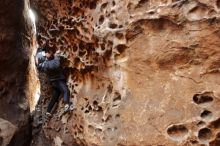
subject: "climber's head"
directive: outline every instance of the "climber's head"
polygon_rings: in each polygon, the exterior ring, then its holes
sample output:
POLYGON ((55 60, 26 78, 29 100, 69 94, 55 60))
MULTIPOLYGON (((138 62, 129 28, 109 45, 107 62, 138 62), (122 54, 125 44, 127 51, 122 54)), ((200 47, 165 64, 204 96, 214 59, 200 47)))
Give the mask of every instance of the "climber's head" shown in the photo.
POLYGON ((45 51, 45 55, 47 59, 50 59, 54 57, 54 53, 52 49, 46 49, 45 51))

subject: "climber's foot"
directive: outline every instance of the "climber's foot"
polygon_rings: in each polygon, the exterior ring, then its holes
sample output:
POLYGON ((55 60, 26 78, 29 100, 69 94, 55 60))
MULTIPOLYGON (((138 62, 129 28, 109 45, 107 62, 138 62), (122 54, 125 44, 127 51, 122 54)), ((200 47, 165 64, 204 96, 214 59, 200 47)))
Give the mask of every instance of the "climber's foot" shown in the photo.
POLYGON ((66 113, 73 110, 74 108, 74 106, 72 102, 68 104, 65 104, 64 109, 64 113, 66 113))
POLYGON ((48 112, 46 112, 46 118, 48 119, 52 117, 52 114, 48 112))

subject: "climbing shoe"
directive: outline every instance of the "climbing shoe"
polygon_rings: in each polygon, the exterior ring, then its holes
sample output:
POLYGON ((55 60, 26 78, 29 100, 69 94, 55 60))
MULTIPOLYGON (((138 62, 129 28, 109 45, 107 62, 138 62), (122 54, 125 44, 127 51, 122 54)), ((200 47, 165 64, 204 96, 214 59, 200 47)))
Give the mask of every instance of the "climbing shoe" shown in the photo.
POLYGON ((69 111, 70 105, 69 104, 65 104, 64 109, 64 113, 65 113, 69 111))
POLYGON ((64 113, 69 112, 67 111, 71 111, 75 108, 74 107, 73 103, 68 103, 70 104, 65 104, 64 109, 64 113))
POLYGON ((48 112, 46 114, 47 119, 48 118, 52 117, 52 114, 48 112))

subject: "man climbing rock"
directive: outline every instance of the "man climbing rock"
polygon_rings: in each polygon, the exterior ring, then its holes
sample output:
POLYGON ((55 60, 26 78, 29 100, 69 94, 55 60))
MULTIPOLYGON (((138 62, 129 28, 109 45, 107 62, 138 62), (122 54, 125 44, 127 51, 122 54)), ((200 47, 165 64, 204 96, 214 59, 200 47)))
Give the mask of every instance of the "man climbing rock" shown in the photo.
POLYGON ((69 111, 73 109, 73 106, 71 102, 70 101, 70 92, 66 83, 66 80, 64 75, 62 72, 60 64, 60 57, 59 52, 58 50, 55 54, 51 48, 50 49, 42 50, 38 51, 38 52, 36 56, 36 65, 38 70, 46 73, 49 79, 52 86, 53 94, 51 99, 47 108, 47 112, 46 114, 47 116, 51 116, 51 113, 52 109, 56 102, 58 102, 60 97, 61 93, 63 93, 64 101, 65 104, 64 109, 64 113, 69 111))

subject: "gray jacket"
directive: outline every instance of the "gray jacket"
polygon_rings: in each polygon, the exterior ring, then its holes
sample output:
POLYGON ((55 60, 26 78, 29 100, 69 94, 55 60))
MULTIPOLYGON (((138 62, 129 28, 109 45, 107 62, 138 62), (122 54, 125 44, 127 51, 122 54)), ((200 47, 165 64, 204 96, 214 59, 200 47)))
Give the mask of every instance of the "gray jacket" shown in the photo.
POLYGON ((45 61, 37 65, 38 70, 44 72, 48 75, 50 81, 60 80, 65 79, 64 74, 62 72, 60 65, 60 57, 55 56, 54 58, 49 60, 45 60, 45 61))

